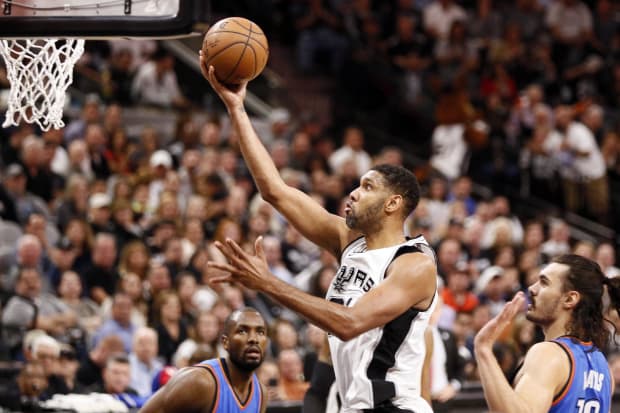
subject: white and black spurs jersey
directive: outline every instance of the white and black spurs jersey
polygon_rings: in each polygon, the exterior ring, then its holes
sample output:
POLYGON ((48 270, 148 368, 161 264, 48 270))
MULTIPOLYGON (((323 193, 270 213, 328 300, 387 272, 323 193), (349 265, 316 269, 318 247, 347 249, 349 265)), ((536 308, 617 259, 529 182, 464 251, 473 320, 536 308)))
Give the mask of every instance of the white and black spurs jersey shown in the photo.
MULTIPOLYGON (((364 409, 372 409, 379 406, 392 406, 418 413, 432 413, 432 409, 421 396, 421 377, 425 354, 424 332, 436 302, 436 293, 432 303, 428 310, 422 311, 412 308, 385 325, 368 331, 346 342, 332 335, 328 336, 339 395, 342 403, 342 413, 357 413, 364 409)), ((327 293, 326 299, 351 307, 359 298, 384 280, 386 270, 396 257, 405 253, 421 252, 435 259, 434 252, 422 235, 400 244, 380 249, 368 250, 365 238, 360 238, 352 242, 344 251, 341 258, 341 265, 327 293)))

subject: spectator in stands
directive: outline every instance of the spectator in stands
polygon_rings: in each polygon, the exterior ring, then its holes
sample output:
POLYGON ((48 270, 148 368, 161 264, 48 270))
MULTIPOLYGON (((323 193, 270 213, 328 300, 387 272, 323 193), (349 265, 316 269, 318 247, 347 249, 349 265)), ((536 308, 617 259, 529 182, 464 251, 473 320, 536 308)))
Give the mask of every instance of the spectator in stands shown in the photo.
POLYGON ((595 245, 591 241, 585 240, 580 240, 573 246, 572 253, 589 259, 594 261, 595 255, 595 245))
POLYGON ((182 317, 188 327, 189 326, 195 324, 195 320, 199 313, 199 309, 196 304, 194 299, 195 295, 198 290, 197 278, 190 272, 184 270, 178 274, 174 284, 180 301, 182 312, 182 317))
POLYGON ((76 377, 79 367, 79 363, 75 349, 71 345, 65 344, 60 344, 61 348, 59 358, 59 364, 58 373, 64 381, 67 387, 69 394, 84 393, 86 389, 81 384, 77 382, 76 377))
POLYGON ((347 43, 346 37, 341 33, 342 27, 342 17, 329 1, 321 0, 305 0, 291 3, 290 10, 297 33, 297 64, 304 73, 311 74, 316 70, 317 65, 316 58, 322 52, 327 54, 329 59, 328 66, 332 74, 337 74, 342 67, 346 55, 347 43))
POLYGON ((271 326, 271 351, 274 357, 278 357, 281 351, 286 350, 302 350, 299 346, 300 340, 297 329, 291 321, 283 318, 276 318, 271 326))
POLYGON ((102 370, 105 365, 106 361, 110 355, 124 351, 124 344, 122 339, 115 335, 109 335, 104 338, 91 349, 83 360, 80 360, 80 366, 77 373, 77 381, 83 386, 91 386, 97 382, 101 387, 103 383, 102 370))
POLYGON ((41 277, 39 269, 25 267, 20 269, 15 287, 15 295, 7 302, 2 314, 2 324, 25 329, 40 328, 53 335, 59 337, 66 333, 68 328, 76 326, 77 320, 76 314, 65 304, 54 295, 41 292, 41 277))
POLYGON ((458 265, 464 260, 461 243, 455 239, 444 239, 437 248, 437 264, 439 273, 442 278, 446 277, 449 272, 458 271, 458 265))
MULTIPOLYGON (((23 234, 18 239, 14 252, 11 245, 11 255, 2 264, 2 288, 6 291, 13 291, 20 268, 35 268, 42 273, 50 268, 44 255, 43 248, 39 239, 35 236, 31 234, 23 234)), ((49 292, 49 284, 45 284, 44 289, 49 292)), ((45 278, 42 282, 48 282, 45 278)))
POLYGON ((364 149, 364 132, 357 126, 350 125, 343 131, 343 145, 329 156, 329 164, 332 170, 336 172, 340 171, 344 164, 348 161, 353 161, 357 175, 360 176, 371 167, 372 161, 369 155, 364 149))
POLYGON ((293 349, 288 349, 280 352, 277 358, 278 367, 280 371, 280 387, 282 391, 283 400, 292 401, 299 401, 303 400, 305 394, 310 384, 303 376, 303 366, 301 358, 298 352, 293 349))
POLYGON ((521 152, 521 167, 526 169, 526 177, 523 181, 529 185, 528 189, 532 195, 553 201, 560 202, 560 189, 557 182, 556 176, 558 172, 558 164, 554 156, 562 142, 562 138, 558 131, 555 130, 552 118, 553 115, 551 109, 546 104, 536 104, 533 109, 534 124, 532 126, 533 131, 521 152))
POLYGON ((177 77, 174 71, 174 67, 175 61, 174 57, 162 48, 158 48, 152 56, 152 60, 140 66, 137 71, 132 83, 131 93, 133 100, 139 104, 154 106, 165 108, 175 108, 180 109, 187 108, 189 103, 180 90, 177 77))
POLYGON ((560 171, 563 179, 563 186, 565 202, 565 207, 572 212, 578 212, 584 207, 593 216, 606 223, 608 219, 607 214, 609 206, 609 197, 607 177, 605 165, 601 152, 591 131, 581 123, 573 121, 573 111, 570 107, 561 105, 555 109, 556 127, 562 136, 562 142, 556 155, 562 164, 560 171))
POLYGON ((423 14, 423 24, 426 32, 432 39, 444 39, 448 37, 453 23, 458 20, 466 20, 467 16, 464 9, 452 0, 436 0, 424 7, 423 14))
POLYGON ((94 173, 92 169, 90 157, 87 145, 83 140, 79 139, 71 142, 68 146, 69 165, 68 174, 74 174, 83 175, 89 182, 94 178, 94 173))
POLYGON ((119 275, 123 276, 129 273, 133 273, 137 275, 142 279, 146 279, 147 274, 149 267, 150 254, 147 248, 143 241, 139 240, 135 240, 126 244, 121 251, 118 266, 119 275))
POLYGON ((148 318, 151 325, 156 316, 153 303, 159 295, 161 293, 172 288, 172 282, 168 268, 160 262, 155 260, 151 260, 150 268, 147 274, 147 279, 145 285, 145 293, 147 297, 147 302, 150 312, 148 318))
POLYGON ((39 401, 48 399, 51 395, 48 389, 48 384, 46 375, 42 364, 37 361, 30 361, 23 366, 17 377, 17 388, 15 393, 9 394, 4 405, 12 410, 26 412, 34 412, 39 411, 39 401))
POLYGON ((25 138, 22 144, 20 158, 23 166, 27 181, 26 186, 27 191, 39 197, 49 204, 53 201, 55 195, 54 191, 58 190, 62 187, 62 183, 58 180, 56 175, 44 169, 44 165, 45 157, 43 140, 35 135, 32 135, 25 138))
POLYGON ((85 141, 90 162, 90 168, 97 179, 107 180, 110 176, 112 172, 105 156, 109 138, 107 137, 102 125, 98 124, 88 124, 83 136, 85 141))
MULTIPOLYGON (((75 250, 76 258, 73 265, 73 269, 82 276, 82 274, 91 266, 91 251, 93 243, 93 234, 90 226, 84 219, 74 218, 69 220, 64 231, 64 236, 70 241, 73 248, 75 250)), ((84 284, 82 288, 88 288, 84 284)))
POLYGON ((106 193, 95 193, 90 196, 88 203, 89 207, 88 212, 88 218, 93 234, 96 235, 103 232, 106 233, 112 233, 114 229, 110 220, 111 216, 111 199, 106 193))
POLYGON ((51 247, 48 253, 51 260, 51 265, 45 276, 49 281, 52 287, 53 288, 57 288, 60 282, 62 274, 67 271, 72 270, 77 257, 76 252, 72 244, 65 236, 59 238, 53 247, 51 247))
POLYGON ((542 244, 541 251, 549 260, 557 256, 569 253, 570 249, 569 241, 570 239, 570 228, 562 219, 554 219, 549 226, 549 239, 542 244))
POLYGON ((88 187, 88 181, 83 175, 77 174, 73 174, 68 177, 67 184, 63 197, 56 210, 56 222, 58 227, 62 232, 66 227, 70 218, 79 218, 84 219, 87 217, 88 199, 89 194, 88 187))
POLYGON ((149 210, 154 211, 158 208, 160 201, 160 196, 164 189, 164 184, 166 176, 173 167, 173 161, 169 152, 162 149, 156 151, 151 155, 149 163, 151 170, 152 178, 149 187, 149 191, 148 206, 149 210))
POLYGON ((131 375, 129 386, 136 390, 137 394, 141 396, 148 397, 152 394, 152 383, 155 377, 164 366, 162 362, 157 359, 158 349, 158 341, 157 332, 151 328, 145 327, 141 327, 136 330, 133 339, 133 347, 132 352, 128 355, 129 360, 131 375))
POLYGON ((92 265, 87 269, 83 275, 84 284, 87 288, 87 293, 96 303, 100 304, 109 296, 113 295, 117 284, 120 278, 115 264, 117 255, 116 242, 113 234, 102 232, 96 235, 91 255, 92 265))
POLYGON ((595 258, 601 269, 606 276, 610 278, 620 276, 620 268, 615 266, 616 258, 616 252, 612 244, 607 242, 599 244, 596 250, 595 258))
POLYGON ((50 216, 49 210, 43 199, 27 191, 27 176, 22 166, 15 163, 8 166, 4 171, 2 183, 10 199, 15 207, 19 223, 26 222, 28 216, 34 212, 42 214, 46 217, 50 216))
POLYGON ((101 311, 98 305, 93 301, 87 297, 82 297, 82 283, 78 274, 71 270, 67 270, 63 272, 58 285, 58 293, 60 300, 72 310, 76 314, 78 321, 78 326, 84 330, 87 334, 91 335, 101 326, 102 320, 101 311))
POLYGON ((158 335, 158 354, 166 364, 171 364, 172 358, 176 350, 181 343, 188 338, 188 331, 187 326, 181 318, 181 307, 178 295, 173 291, 162 291, 156 298, 154 303, 155 319, 154 325, 158 335))
POLYGON ((214 314, 208 311, 202 311, 198 316, 192 329, 188 331, 189 338, 180 343, 176 350, 172 360, 174 366, 178 368, 182 368, 190 365, 189 361, 193 353, 201 349, 211 352, 213 356, 218 358, 226 356, 226 352, 219 341, 220 331, 218 320, 214 314))
POLYGON ((120 48, 116 50, 113 50, 109 67, 102 77, 102 95, 109 101, 114 101, 124 105, 128 105, 132 103, 131 90, 133 75, 132 64, 133 66, 133 57, 131 51, 125 48, 120 48))
POLYGON ((471 178, 465 175, 458 177, 454 182, 451 187, 452 190, 448 196, 448 202, 452 203, 458 201, 462 201, 465 205, 467 214, 472 215, 476 210, 476 202, 472 196, 472 186, 473 184, 471 178))
POLYGON ((259 380, 266 390, 268 399, 270 401, 279 401, 284 400, 283 390, 280 385, 280 371, 277 363, 269 359, 267 359, 261 364, 256 373, 259 380))
POLYGON ((471 285, 471 278, 464 264, 456 268, 456 270, 451 271, 446 274, 446 285, 441 291, 441 295, 444 305, 451 307, 457 312, 471 312, 479 303, 478 297, 470 291, 471 285))
POLYGON ((32 347, 32 360, 40 362, 43 367, 48 383, 48 390, 50 394, 69 394, 69 389, 59 370, 60 345, 53 337, 46 335, 41 335, 34 339, 32 347))
POLYGON ((387 40, 387 53, 395 73, 398 77, 397 92, 404 100, 407 104, 412 105, 418 104, 422 93, 424 71, 431 65, 431 43, 423 33, 417 29, 418 22, 417 18, 414 14, 406 13, 399 13, 396 17, 396 27, 395 34, 387 40))
POLYGON ((115 293, 112 298, 111 317, 104 320, 100 329, 98 329, 93 338, 93 346, 97 347, 100 342, 109 336, 118 336, 123 342, 125 352, 128 353, 132 350, 132 337, 137 327, 131 321, 131 315, 133 303, 130 297, 124 293, 115 293))
POLYGON ((505 282, 504 278, 505 270, 498 266, 491 266, 482 272, 480 276, 475 282, 474 291, 478 296, 481 303, 489 305, 490 313, 493 317, 498 314, 506 303, 505 294, 505 282))
POLYGON ((129 159, 132 153, 135 149, 135 145, 130 142, 126 133, 123 129, 118 129, 109 134, 108 146, 105 152, 105 156, 111 172, 112 174, 127 175, 130 171, 129 159))
POLYGON ((101 100, 97 94, 90 94, 86 96, 82 109, 80 118, 77 119, 70 122, 64 130, 64 140, 67 145, 69 145, 74 141, 82 138, 85 136, 86 130, 88 125, 98 123, 101 119, 101 100))
POLYGON ((547 9, 546 22, 554 42, 554 61, 557 62, 559 67, 568 67, 572 66, 582 58, 586 47, 592 40, 592 15, 586 4, 579 0, 563 0, 551 3, 547 9))
POLYGON ((94 384, 89 390, 92 392, 103 393, 115 395, 125 394, 136 395, 138 393, 134 389, 130 387, 131 373, 130 363, 128 358, 125 354, 117 353, 109 356, 102 371, 102 375, 103 381, 102 385, 94 384))

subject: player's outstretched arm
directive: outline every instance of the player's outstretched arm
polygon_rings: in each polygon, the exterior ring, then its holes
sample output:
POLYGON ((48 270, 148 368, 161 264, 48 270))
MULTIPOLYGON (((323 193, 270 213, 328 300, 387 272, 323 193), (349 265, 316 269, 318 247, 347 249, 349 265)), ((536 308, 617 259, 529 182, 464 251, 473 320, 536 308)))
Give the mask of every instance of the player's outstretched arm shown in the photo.
POLYGON ((260 236, 255 243, 256 255, 249 254, 233 241, 228 239, 225 244, 216 242, 216 246, 223 252, 229 263, 208 262, 209 266, 226 271, 227 275, 212 278, 212 282, 239 282, 251 289, 263 292, 326 331, 335 335, 343 340, 349 340, 369 330, 386 324, 412 308, 425 310, 432 302, 436 287, 436 268, 432 259, 421 253, 403 254, 388 267, 386 279, 366 293, 355 303, 351 303, 350 307, 307 294, 282 281, 269 272, 262 247, 262 241, 260 236))
POLYGON ((517 383, 514 390, 507 380, 493 352, 493 345, 504 329, 511 324, 514 318, 523 307, 525 300, 524 293, 517 293, 513 300, 506 304, 502 311, 482 328, 476 336, 474 344, 474 349, 480 377, 488 407, 492 411, 501 411, 507 413, 547 413, 552 404, 554 396, 567 381, 569 374, 569 360, 565 353, 557 344, 549 342, 538 343, 529 350, 525 358, 524 363, 516 379, 517 383))
POLYGON ((201 52, 200 59, 202 73, 225 104, 233 126, 239 135, 241 152, 262 197, 276 208, 300 233, 313 242, 339 257, 341 250, 358 234, 351 234, 342 218, 329 213, 306 194, 288 185, 283 181, 268 152, 258 137, 244 108, 244 101, 246 93, 247 82, 235 86, 223 85, 216 79, 213 67, 207 68, 201 52))
POLYGON ((152 396, 139 412, 142 413, 174 413, 178 412, 193 413, 205 413, 210 412, 213 406, 216 393, 214 377, 204 368, 187 368, 180 371, 173 376, 168 383, 152 396))

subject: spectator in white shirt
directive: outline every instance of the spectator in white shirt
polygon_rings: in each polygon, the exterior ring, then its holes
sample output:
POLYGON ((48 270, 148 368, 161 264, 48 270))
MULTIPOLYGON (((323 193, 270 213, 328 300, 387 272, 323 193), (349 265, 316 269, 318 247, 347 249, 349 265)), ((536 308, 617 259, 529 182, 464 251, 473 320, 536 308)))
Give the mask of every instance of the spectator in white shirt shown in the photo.
POLYGON ((129 355, 131 377, 130 382, 130 387, 136 390, 140 396, 147 397, 152 394, 152 381, 157 374, 164 366, 162 362, 157 358, 158 348, 158 338, 157 333, 154 329, 147 327, 141 327, 136 330, 133 339, 133 347, 132 351, 129 355))
POLYGON ((167 108, 173 107, 180 108, 187 108, 188 102, 181 92, 178 83, 176 75, 174 71, 174 60, 173 56, 163 50, 158 50, 153 56, 153 60, 141 66, 137 72, 132 85, 132 96, 137 103, 145 105, 150 105, 167 108))
POLYGON ((338 173, 343 166, 349 161, 353 160, 359 177, 362 176, 372 165, 372 161, 370 156, 364 149, 364 132, 358 127, 354 126, 350 126, 345 129, 343 137, 343 146, 334 152, 329 158, 329 165, 334 172, 338 173))

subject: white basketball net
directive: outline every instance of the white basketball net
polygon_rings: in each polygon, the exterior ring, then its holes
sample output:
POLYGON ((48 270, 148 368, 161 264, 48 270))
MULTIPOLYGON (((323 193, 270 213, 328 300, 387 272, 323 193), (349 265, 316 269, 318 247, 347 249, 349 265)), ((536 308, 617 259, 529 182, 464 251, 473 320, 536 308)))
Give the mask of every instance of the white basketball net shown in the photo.
POLYGON ((13 125, 17 126, 22 120, 28 123, 37 123, 42 130, 46 131, 53 127, 57 129, 64 127, 62 116, 66 89, 73 81, 73 67, 84 51, 84 39, 29 39, 27 40, 0 40, 0 53, 5 61, 10 88, 6 118, 2 126, 7 127, 13 125))

